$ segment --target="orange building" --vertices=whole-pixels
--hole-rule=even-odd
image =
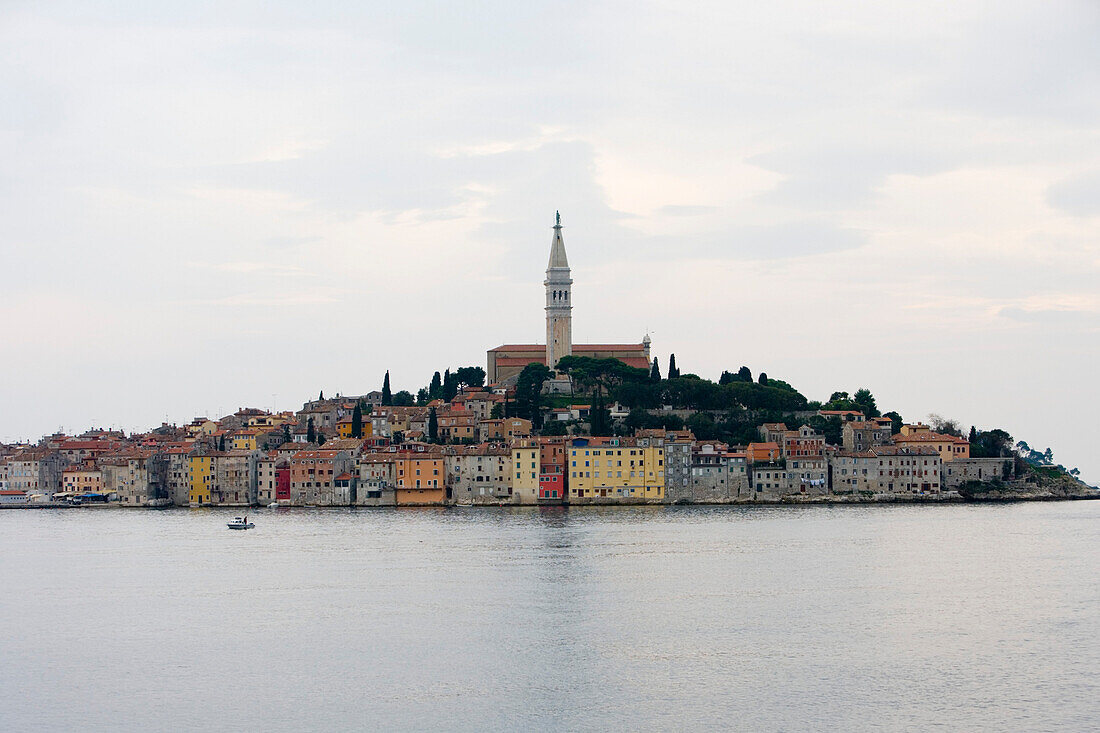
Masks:
[[[62,491],[72,493],[100,493],[102,489],[102,473],[92,462],[67,467],[63,472]]]
[[[437,452],[413,452],[401,451],[396,454],[394,466],[396,490],[395,495],[395,504],[408,506],[442,504],[446,498],[444,462],[442,454]]]
[[[750,443],[747,447],[746,452],[746,456],[749,463],[766,463],[778,461],[781,455],[781,448],[779,444],[774,442],[765,442],[761,443]]]
[[[912,448],[929,447],[937,451],[942,461],[946,463],[956,459],[965,459],[970,457],[970,444],[966,439],[956,436],[936,433],[927,425],[919,423],[913,425],[903,425],[900,432],[891,438],[896,446]]]

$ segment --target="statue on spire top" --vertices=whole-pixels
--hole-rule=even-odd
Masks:
[[[560,227],[561,226],[560,221],[560,212],[556,210],[556,227]]]

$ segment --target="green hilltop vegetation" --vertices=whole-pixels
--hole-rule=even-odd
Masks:
[[[896,435],[905,421],[897,411],[881,412],[873,393],[867,388],[833,392],[826,401],[810,400],[789,383],[743,366],[735,371],[723,371],[716,382],[691,373],[681,373],[672,354],[664,376],[656,359],[648,370],[632,367],[617,359],[568,356],[558,361],[557,372],[572,378],[573,394],[548,394],[542,390],[554,373],[542,363],[529,363],[518,376],[514,398],[495,409],[493,417],[521,417],[531,420],[540,435],[586,434],[596,436],[631,435],[639,429],[691,430],[698,440],[717,440],[732,445],[743,445],[760,440],[759,427],[766,423],[784,423],[790,427],[807,425],[824,436],[828,445],[841,446],[843,421],[837,416],[821,416],[818,411],[859,411],[867,418],[888,417]],[[980,430],[972,425],[967,433],[959,422],[931,414],[928,423],[935,432],[968,438],[972,458],[1014,458],[1019,473],[1080,475],[1078,469],[1055,464],[1051,448],[1039,452],[1001,428]],[[409,390],[391,393],[388,371],[383,382],[383,405],[425,405],[437,399],[449,402],[464,388],[484,386],[486,374],[482,367],[470,366],[434,373],[429,384],[413,395]],[[545,409],[575,405],[581,399],[591,405],[588,420],[543,422]],[[611,419],[609,406],[616,403],[629,411],[624,419]]]

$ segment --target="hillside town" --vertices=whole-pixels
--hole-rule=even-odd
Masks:
[[[1002,430],[970,431],[966,438],[954,422],[905,422],[895,411],[881,414],[870,391],[836,392],[825,402],[811,402],[786,382],[740,368],[712,381],[681,373],[672,354],[663,376],[648,334],[639,343],[572,343],[573,280],[557,215],[545,281],[546,341],[542,344],[506,344],[486,351],[486,365],[437,371],[419,392],[392,391],[387,371],[379,391],[307,401],[298,412],[243,408],[219,418],[199,417],[184,425],[167,424],[140,434],[94,428],[78,435],[52,434],[33,444],[0,445],[0,505],[11,507],[110,505],[126,507],[377,506],[720,503],[950,499],[973,495],[975,489],[1018,485],[1034,474],[1027,465],[1051,466],[1050,452],[1037,453]]]
[[[808,425],[762,424],[758,440],[741,446],[697,438],[691,430],[639,429],[629,436],[535,435],[529,419],[489,417],[510,397],[506,387],[466,388],[448,403],[401,407],[381,404],[381,393],[310,401],[296,413],[243,408],[218,420],[199,418],[184,426],[164,425],[146,433],[126,436],[116,431],[92,430],[78,436],[52,435],[34,446],[4,446],[0,466],[0,496],[5,504],[107,503],[125,507],[204,506],[368,506],[593,504],[770,502],[832,497],[856,499],[949,498],[966,482],[1012,481],[1016,466],[1012,459],[970,457],[967,439],[936,433],[925,424],[906,424],[893,434],[890,418],[869,418],[856,411],[815,415],[842,420],[842,445],[831,445]],[[580,425],[589,417],[590,405],[549,410],[555,420]],[[427,440],[434,420],[437,439]]]

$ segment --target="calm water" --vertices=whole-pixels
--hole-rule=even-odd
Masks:
[[[831,729],[1086,730],[1100,727],[1100,501],[999,506],[381,510],[258,510],[254,532],[229,532],[223,523],[233,514],[211,510],[0,511],[0,688],[0,729],[7,730],[507,730]]]

